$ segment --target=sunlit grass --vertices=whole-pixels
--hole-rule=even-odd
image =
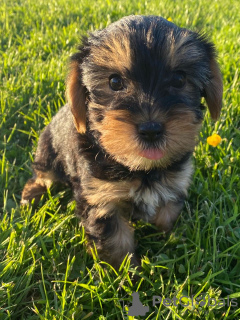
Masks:
[[[191,0],[161,1],[104,1],[82,0],[77,2],[72,0],[39,1],[27,0],[0,0],[1,45],[0,54],[0,204],[1,208],[0,219],[0,319],[24,320],[29,319],[127,319],[121,300],[130,307],[133,291],[138,291],[143,304],[150,307],[144,319],[234,319],[240,319],[240,219],[239,215],[240,165],[240,104],[239,83],[240,21],[238,0],[224,1]],[[23,185],[31,174],[31,165],[40,132],[65,101],[65,81],[68,57],[75,49],[80,35],[97,28],[101,28],[127,14],[150,14],[161,15],[184,27],[207,32],[216,45],[224,83],[223,111],[220,120],[213,124],[207,112],[194,157],[196,169],[188,200],[177,225],[169,236],[163,236],[153,227],[139,222],[136,226],[136,238],[138,242],[138,253],[142,258],[142,271],[136,271],[139,277],[136,283],[132,283],[129,261],[126,257],[119,271],[99,261],[96,251],[91,258],[86,251],[84,230],[74,216],[74,204],[69,190],[49,192],[36,209],[18,207]],[[170,298],[184,296],[199,296],[202,292],[215,299],[231,297],[238,299],[238,307],[199,306],[194,308],[158,305],[154,308],[152,302],[154,295]],[[214,133],[220,134],[222,142],[215,148],[206,143],[206,139]]]

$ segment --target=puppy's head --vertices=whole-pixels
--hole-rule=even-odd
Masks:
[[[154,16],[129,16],[114,23],[103,30],[95,32],[85,39],[77,54],[72,57],[72,63],[67,85],[67,93],[77,130],[83,135],[89,129],[93,132],[99,143],[108,155],[133,170],[148,170],[154,167],[165,167],[174,161],[180,159],[193,150],[203,116],[201,98],[205,98],[212,118],[217,119],[220,113],[222,96],[222,84],[221,75],[217,64],[214,46],[203,36],[185,29],[180,28],[165,19]]]

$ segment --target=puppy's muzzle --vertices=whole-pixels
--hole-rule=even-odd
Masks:
[[[157,122],[144,122],[146,123],[142,123],[137,126],[139,137],[140,135],[141,139],[145,141],[146,142],[155,142],[160,139],[163,133],[164,129],[162,124]]]

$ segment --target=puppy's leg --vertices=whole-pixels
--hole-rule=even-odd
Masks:
[[[106,261],[116,268],[118,268],[122,262],[125,257],[128,253],[132,255],[131,261],[135,266],[139,265],[135,256],[134,251],[134,233],[128,222],[118,213],[117,214],[116,210],[107,216],[98,217],[98,210],[102,210],[104,208],[92,208],[88,213],[86,219],[83,219],[83,224],[85,228],[88,238],[90,246],[94,243],[97,249],[100,258]]]
[[[155,217],[153,222],[159,229],[159,230],[167,232],[171,230],[179,215],[183,207],[183,201],[175,202],[173,202],[169,201],[165,206],[161,207],[158,208],[157,213]]]
[[[56,156],[52,146],[51,139],[51,133],[49,127],[46,128],[41,135],[39,141],[33,166],[34,172],[33,178],[29,179],[26,184],[23,190],[22,194],[21,205],[29,203],[35,198],[35,205],[40,201],[41,197],[51,185],[54,180],[56,180],[54,171],[52,167],[54,160]]]
[[[31,203],[32,200],[35,199],[35,205],[40,201],[41,197],[51,185],[53,180],[51,172],[43,172],[35,170],[34,177],[28,180],[25,186],[24,187],[22,194],[21,205]]]

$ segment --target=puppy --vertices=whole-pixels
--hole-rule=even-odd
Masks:
[[[169,231],[178,217],[186,197],[193,169],[191,158],[203,117],[201,100],[203,96],[213,119],[217,119],[220,113],[222,96],[222,82],[213,44],[204,36],[177,26],[161,17],[153,16],[128,16],[110,25],[105,29],[94,32],[82,40],[77,52],[71,57],[70,70],[67,80],[67,92],[68,104],[61,108],[41,134],[33,165],[34,175],[25,185],[22,195],[22,205],[34,199],[36,203],[53,182],[59,181],[71,186],[76,202],[76,214],[80,217],[85,228],[90,246],[94,243],[101,259],[107,261],[115,267],[119,266],[126,254],[131,254],[133,264],[138,264],[134,252],[134,234],[128,220],[140,219],[155,224],[160,230]]]

